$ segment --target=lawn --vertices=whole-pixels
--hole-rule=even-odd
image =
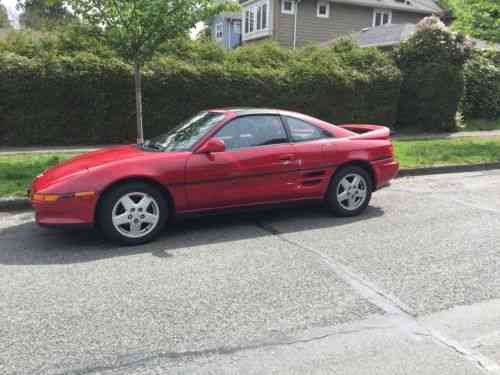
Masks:
[[[404,140],[394,141],[396,155],[401,164],[402,168],[424,167],[429,166],[482,163],[500,161],[500,138],[479,139],[464,138],[460,139],[415,140]]]
[[[500,137],[496,138],[480,139],[465,138],[461,139],[415,140],[394,140],[396,155],[401,164],[401,168],[408,168],[445,165],[482,163],[500,161]],[[0,156],[0,196],[25,196],[27,188],[33,178],[48,167],[72,156],[71,154],[53,153],[55,154],[20,154],[4,156]]]
[[[69,154],[62,154],[38,154],[34,155],[26,154],[19,154],[4,156],[0,156],[0,196],[22,196],[26,195],[26,190],[34,177],[47,168],[64,160],[72,156]]]

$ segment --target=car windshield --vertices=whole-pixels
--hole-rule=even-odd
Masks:
[[[202,112],[189,119],[170,131],[166,133],[146,141],[142,146],[146,148],[150,148],[165,151],[184,151],[188,150],[199,140],[205,135],[224,118],[224,114],[216,112]]]

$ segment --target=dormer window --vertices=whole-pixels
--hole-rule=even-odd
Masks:
[[[392,11],[389,9],[374,9],[373,14],[373,22],[372,27],[376,27],[392,23]]]
[[[215,35],[217,40],[221,40],[223,37],[223,24],[221,23],[217,23],[216,26],[216,31]]]
[[[281,13],[286,14],[294,14],[295,8],[295,2],[292,0],[282,0],[281,5]]]
[[[317,17],[322,18],[329,18],[330,10],[330,6],[329,2],[325,2],[321,1],[317,3]]]

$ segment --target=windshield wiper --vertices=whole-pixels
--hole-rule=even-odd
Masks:
[[[143,148],[147,148],[160,151],[164,151],[165,149],[165,148],[162,144],[154,142],[150,142],[149,140],[139,145]]]

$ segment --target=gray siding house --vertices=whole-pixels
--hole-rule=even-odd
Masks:
[[[384,25],[381,27],[375,27],[364,29],[358,32],[351,34],[351,38],[362,48],[371,47],[377,47],[386,49],[390,49],[405,41],[413,35],[417,30],[416,24],[406,23],[404,24],[392,24]],[[474,48],[481,50],[492,48],[500,48],[500,44],[481,40],[469,37],[469,38],[473,43]],[[320,44],[321,46],[326,47],[330,46],[336,39]]]
[[[235,48],[241,44],[241,14],[233,12],[225,12],[211,18],[208,23],[211,37],[213,41],[225,49],[230,49]]]
[[[309,42],[323,43],[344,35],[359,31],[363,29],[395,24],[415,24],[424,17],[433,14],[441,15],[442,9],[432,0],[287,0],[242,0],[240,4],[242,8],[241,16],[242,26],[242,43],[248,43],[266,39],[272,39],[276,41],[282,46],[292,48],[299,47]]]

